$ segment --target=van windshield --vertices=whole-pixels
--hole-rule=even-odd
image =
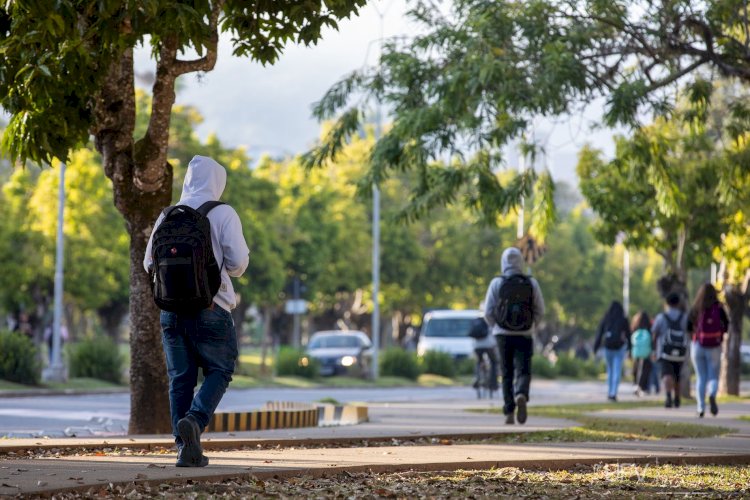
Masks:
[[[471,327],[471,324],[475,318],[433,318],[428,320],[424,328],[423,335],[427,337],[466,337]]]

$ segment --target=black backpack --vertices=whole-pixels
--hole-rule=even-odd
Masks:
[[[155,303],[161,310],[184,314],[195,314],[210,306],[221,285],[221,270],[215,258],[212,247],[210,223],[207,215],[210,210],[224,202],[208,201],[196,210],[186,205],[171,206],[164,210],[164,218],[154,233],[152,241],[152,289]]]
[[[533,326],[533,286],[530,278],[522,274],[517,274],[503,277],[498,292],[498,300],[494,312],[495,322],[503,329],[509,331],[527,331]]]
[[[666,329],[663,334],[664,338],[662,344],[661,358],[672,361],[683,361],[686,356],[688,341],[687,334],[682,325],[682,321],[683,313],[680,313],[677,319],[673,321],[667,314],[663,314],[667,324]]]
[[[605,330],[603,342],[605,348],[611,350],[617,350],[621,349],[626,342],[626,340],[623,335],[623,324],[621,323],[617,325],[608,325],[607,329]]]
[[[487,324],[484,318],[477,318],[472,321],[468,334],[469,337],[479,340],[487,337],[489,333],[489,329]]]

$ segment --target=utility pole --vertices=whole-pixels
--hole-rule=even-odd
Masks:
[[[60,163],[58,223],[56,238],[56,262],[54,280],[54,301],[52,358],[50,366],[44,371],[43,376],[44,380],[61,382],[67,380],[67,375],[65,367],[62,362],[61,353],[61,336],[63,304],[63,274],[64,252],[64,236],[63,231],[64,215],[65,193],[64,183],[66,163]]]
[[[375,381],[379,376],[379,365],[378,361],[380,345],[380,316],[379,299],[380,277],[380,191],[377,183],[373,183],[372,191],[373,195],[372,236],[372,281],[373,309],[371,325],[372,337],[372,377]],[[381,11],[375,4],[374,6],[379,16],[379,51],[378,70],[380,72],[383,49],[384,27],[384,18],[388,9]],[[379,98],[376,105],[375,142],[380,139],[382,132],[381,104]]]

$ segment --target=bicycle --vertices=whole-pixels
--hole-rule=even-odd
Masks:
[[[486,396],[489,400],[493,398],[495,390],[492,386],[491,381],[491,373],[490,362],[486,353],[479,354],[480,355],[476,385],[477,397],[479,400]]]

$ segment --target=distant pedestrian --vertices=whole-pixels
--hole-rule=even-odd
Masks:
[[[617,394],[622,374],[624,360],[630,349],[630,332],[628,322],[622,304],[614,300],[599,324],[593,348],[595,353],[600,347],[604,347],[605,360],[607,368],[608,400],[617,402]]]
[[[631,356],[635,369],[635,375],[636,395],[649,392],[649,382],[652,366],[651,358],[652,348],[651,322],[647,311],[641,311],[633,317],[631,324]]]
[[[521,424],[526,423],[531,377],[531,360],[533,353],[533,334],[535,326],[539,324],[544,314],[544,302],[540,286],[535,279],[523,273],[524,259],[519,249],[511,246],[503,252],[501,260],[501,276],[493,278],[488,288],[485,300],[485,318],[497,342],[500,356],[504,404],[503,411],[506,418],[506,424],[512,424],[517,420]]]
[[[49,362],[52,366],[53,358],[54,331],[52,325],[45,327],[44,335],[44,339],[48,346],[48,350]],[[60,329],[60,346],[61,352],[64,343],[68,341],[69,335],[67,327],[63,324],[61,324]]]
[[[577,343],[574,353],[575,358],[583,361],[587,361],[590,357],[590,353],[584,339],[580,338]]]
[[[189,163],[178,205],[165,209],[156,222],[145,253],[144,266],[153,276],[155,300],[162,310],[160,318],[163,334],[162,338],[170,384],[169,391],[172,426],[178,450],[177,467],[202,467],[208,465],[208,458],[203,455],[200,439],[201,432],[208,424],[232,377],[238,353],[234,322],[230,311],[236,307],[236,297],[230,277],[239,277],[244,273],[249,261],[249,250],[244,238],[240,218],[233,208],[218,201],[226,186],[226,169],[211,158],[196,155]],[[200,367],[204,376],[203,382],[194,396]]]
[[[480,317],[472,321],[469,334],[473,341],[473,346],[476,357],[474,388],[479,390],[480,378],[480,372],[482,360],[486,358],[489,363],[489,381],[488,388],[490,392],[496,392],[498,388],[498,350],[497,343],[493,335],[489,335],[489,327],[484,318]]]
[[[709,283],[705,283],[700,287],[688,316],[687,330],[692,333],[691,358],[696,374],[696,395],[698,416],[702,418],[705,412],[706,391],[708,387],[710,411],[715,417],[718,413],[718,407],[716,399],[718,388],[718,380],[721,364],[721,346],[724,334],[728,329],[729,320],[727,314],[718,299],[716,289]]]
[[[670,293],[666,298],[665,311],[656,316],[652,329],[654,340],[655,359],[659,362],[665,394],[665,408],[680,407],[680,375],[687,353],[688,346],[687,323],[687,315],[681,308],[681,296],[676,293]]]

